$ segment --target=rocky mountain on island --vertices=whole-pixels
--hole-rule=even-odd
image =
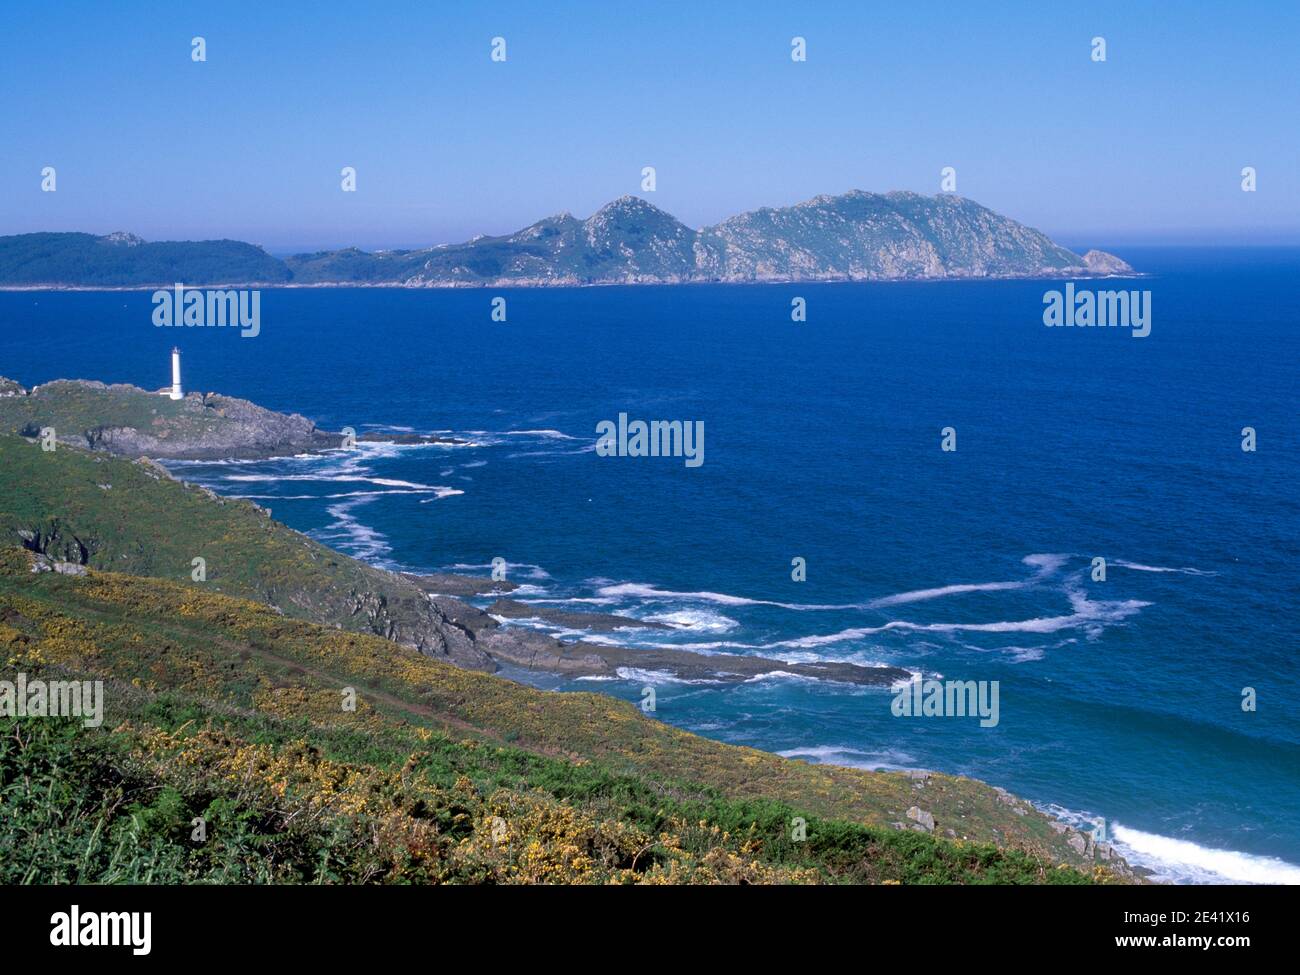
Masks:
[[[167,287],[179,281],[192,286],[225,284],[441,287],[904,280],[1067,277],[1091,277],[1134,273],[1120,257],[1094,250],[1080,256],[1054,243],[1045,235],[968,199],[946,194],[929,197],[909,192],[872,193],[855,190],[836,196],[819,196],[794,206],[758,209],[696,231],[644,199],[624,195],[584,220],[562,212],[505,236],[480,236],[466,242],[412,250],[366,252],[356,248],[295,255],[282,261],[252,245],[231,241],[147,243],[132,235],[30,234],[0,238],[0,287]]]

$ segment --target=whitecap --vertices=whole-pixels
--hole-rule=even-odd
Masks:
[[[1215,576],[1216,572],[1188,567],[1176,567],[1153,566],[1120,559],[1110,561],[1111,565],[1120,567],[1135,571],[1151,573],[1166,573],[1183,574],[1195,576]]]
[[[511,574],[521,574],[528,578],[539,579],[551,579],[550,575],[542,566],[526,563],[518,563],[504,562],[507,577]],[[454,571],[493,569],[497,567],[492,563],[473,564],[465,563],[456,563],[443,568]],[[529,571],[522,573],[516,573],[516,570],[525,569]]]
[[[504,435],[511,436],[536,436],[548,439],[577,440],[577,438],[553,429],[529,429],[525,430],[514,430],[506,431]]]
[[[915,757],[903,751],[892,749],[869,752],[845,746],[819,745],[784,750],[777,753],[783,757],[810,761],[819,764],[831,764],[867,770],[903,771],[916,769]]]
[[[618,667],[615,672],[621,679],[651,685],[665,683],[696,685],[721,683],[715,679],[690,679],[682,678],[670,672],[640,669],[631,667]]]
[[[723,633],[732,630],[738,625],[737,621],[722,614],[705,610],[680,609],[675,611],[644,617],[647,622],[665,623],[684,629],[698,632]]]

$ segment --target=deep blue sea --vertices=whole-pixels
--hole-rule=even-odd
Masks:
[[[966,282],[501,290],[265,290],[260,336],[242,339],[235,330],[154,328],[149,293],[0,293],[0,373],[28,385],[66,376],[164,386],[173,343],[182,347],[187,389],[215,390],[311,417],[324,427],[455,433],[472,446],[364,446],[355,452],[254,463],[176,465],[178,475],[271,507],[276,518],[360,559],[411,571],[479,570],[504,557],[522,598],[562,608],[603,610],[678,624],[676,631],[623,631],[615,638],[631,645],[668,642],[712,652],[894,664],[933,677],[1000,682],[1000,720],[894,717],[890,692],[774,675],[737,686],[675,683],[651,672],[560,685],[638,700],[654,684],[657,718],[705,735],[805,759],[872,768],[927,768],[982,778],[1068,817],[1100,817],[1130,860],[1176,881],[1300,881],[1299,419],[1300,250],[1119,249],[1147,278],[1117,286],[1152,290],[1152,334],[1139,340],[1126,329],[1044,328],[1043,293],[1062,282]],[[690,469],[681,458],[600,457],[594,450],[597,422],[629,418],[704,421],[704,464]],[[507,297],[508,322],[489,320],[493,295]],[[791,297],[807,299],[807,323],[790,321]],[[956,429],[957,451],[941,451],[941,428]],[[807,559],[807,581],[791,580],[793,558]],[[1107,559],[1107,580],[1092,581],[1092,558]],[[1257,430],[1257,451],[1241,450],[1245,426]],[[1243,688],[1254,688],[1258,709],[1243,711]]]

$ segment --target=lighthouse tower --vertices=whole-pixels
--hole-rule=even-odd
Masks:
[[[178,347],[174,347],[171,354],[172,382],[169,397],[172,400],[179,400],[183,399],[181,380],[180,352]]]

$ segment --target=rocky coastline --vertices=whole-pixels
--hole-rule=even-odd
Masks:
[[[278,413],[246,400],[215,393],[190,392],[179,401],[129,384],[113,384],[84,380],[57,380],[28,389],[0,376],[0,429],[34,438],[42,429],[53,428],[58,442],[127,457],[172,460],[257,460],[342,449],[349,443],[348,434],[324,430],[301,415]],[[354,434],[353,442],[466,446],[469,441],[439,435],[371,431]]]

